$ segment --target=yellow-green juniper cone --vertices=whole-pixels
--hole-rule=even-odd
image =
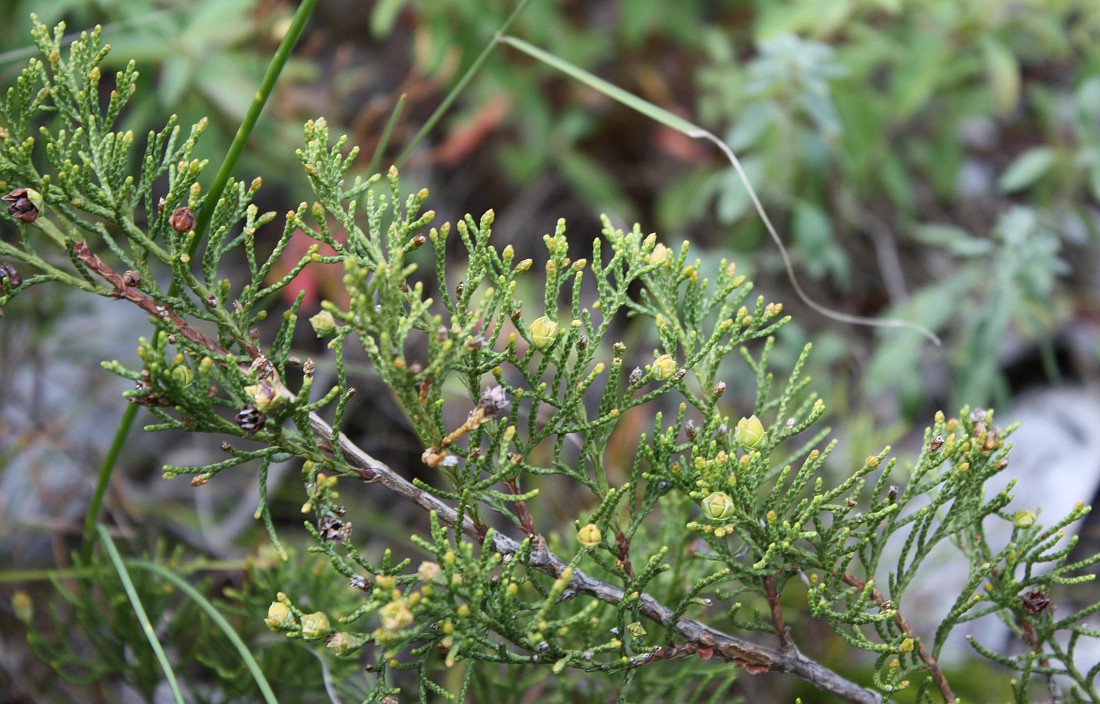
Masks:
[[[304,614],[301,619],[302,633],[303,640],[317,640],[327,635],[330,629],[330,624],[326,615],[322,612],[316,612],[308,614]]]
[[[656,378],[662,381],[666,381],[674,377],[678,369],[678,365],[675,359],[667,354],[663,354],[656,359],[653,364],[653,371]]]
[[[586,549],[591,549],[595,547],[600,543],[602,536],[600,529],[594,524],[590,523],[579,529],[577,534],[579,543]]]
[[[278,601],[275,601],[270,604],[265,622],[268,627],[273,630],[284,630],[288,629],[294,625],[294,618],[289,609],[286,605]]]
[[[529,328],[531,343],[536,349],[544,349],[550,346],[555,339],[558,328],[558,324],[546,316],[542,316],[534,321]]]
[[[262,381],[257,384],[246,386],[244,390],[249,399],[254,407],[262,413],[267,413],[280,406],[287,400],[287,397],[282,389],[277,388],[268,381]]]
[[[737,423],[734,434],[735,440],[745,451],[762,449],[767,444],[767,434],[761,422],[757,416],[753,415],[747,418],[741,418]]]
[[[358,636],[343,632],[337,632],[330,638],[326,644],[327,648],[337,655],[341,656],[351,653],[360,648],[365,644],[365,640]]]
[[[704,515],[709,519],[713,521],[723,521],[728,519],[733,515],[734,509],[734,503],[731,497],[724,492],[714,492],[703,499],[702,504]]]
[[[323,310],[308,319],[315,333],[319,337],[327,337],[332,335],[335,331],[337,327],[337,322],[334,316],[329,311]]]

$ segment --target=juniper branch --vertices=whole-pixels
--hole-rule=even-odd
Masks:
[[[688,642],[678,650],[716,654],[726,661],[735,663],[751,673],[778,672],[794,675],[853,704],[880,704],[879,695],[848,680],[789,646],[779,651],[735,637],[694,620],[681,618],[674,610],[644,592],[637,600],[640,613],[666,627],[670,626]],[[459,512],[438,498],[412,484],[383,462],[371,456],[330,425],[314,411],[309,416],[310,428],[322,444],[335,439],[349,471],[368,483],[378,483],[427,511],[435,513],[442,525],[458,529]],[[90,270],[114,286],[109,296],[129,301],[152,315],[169,320],[182,336],[226,362],[232,356],[213,340],[187,323],[179,314],[162,306],[95,255],[84,241],[72,245],[79,260]],[[575,568],[566,594],[585,594],[612,605],[619,605],[628,596],[623,589],[592,577]],[[529,566],[558,578],[567,566],[566,562],[548,550],[542,536],[532,531],[533,546]],[[520,543],[494,530],[487,547],[501,555],[514,556],[520,551]],[[464,516],[460,528],[464,534],[482,544],[487,540],[487,530],[468,516]],[[255,359],[262,356],[258,348],[249,343],[245,348]],[[290,398],[294,396],[276,376],[272,379]]]
[[[852,704],[878,704],[882,701],[879,695],[848,680],[792,648],[789,652],[782,652],[732,636],[692,619],[677,618],[675,611],[646,593],[638,598],[639,611],[648,618],[665,626],[675,623],[674,628],[693,648],[710,651],[727,661],[736,663],[751,673],[779,672],[793,675]],[[311,428],[317,436],[326,440],[338,436],[339,448],[353,471],[366,482],[378,483],[427,511],[435,512],[441,524],[457,529],[458,513],[441,500],[409,482],[386,464],[367,453],[342,434],[336,435],[329,424],[313,412],[310,416]],[[589,595],[609,604],[618,605],[627,597],[623,589],[592,577],[575,567],[567,593]],[[559,576],[568,564],[548,550],[543,540],[538,537],[530,556],[530,566],[555,577]],[[520,543],[494,530],[487,547],[503,555],[515,555],[520,549]],[[464,534],[482,544],[486,539],[486,531],[467,516],[460,527]]]

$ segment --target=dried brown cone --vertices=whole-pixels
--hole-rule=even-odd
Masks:
[[[34,190],[25,188],[16,188],[6,195],[0,197],[4,201],[9,202],[8,211],[13,218],[25,224],[32,223],[39,217],[42,200],[42,196]]]
[[[174,211],[170,217],[169,222],[175,231],[181,233],[187,233],[194,229],[196,222],[195,216],[189,208],[185,207],[180,207]]]

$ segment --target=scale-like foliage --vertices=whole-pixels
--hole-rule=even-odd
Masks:
[[[0,242],[0,255],[19,263],[6,271],[0,304],[47,280],[130,302],[148,313],[155,331],[140,343],[141,369],[104,365],[137,385],[127,396],[160,419],[153,428],[251,439],[254,450],[223,443],[229,458],[206,466],[165,466],[165,478],[188,474],[197,488],[231,466],[257,466],[262,516],[274,533],[264,487],[272,463],[300,461],[314,550],[328,557],[332,579],[358,591],[357,607],[340,614],[309,610],[295,593],[277,594],[266,623],[289,638],[322,644],[336,658],[364,652],[376,676],[371,702],[395,694],[396,671],[414,671],[420,697],[464,698],[484,667],[571,669],[610,676],[624,699],[634,682],[686,655],[732,662],[751,672],[789,672],[849,701],[871,701],[912,686],[922,701],[954,698],[938,658],[948,633],[961,623],[995,612],[1021,633],[1028,653],[1007,656],[975,642],[975,649],[1017,673],[1016,699],[1026,701],[1031,676],[1066,677],[1073,697],[1094,702],[1097,668],[1081,672],[1073,662],[1076,645],[1099,634],[1082,624],[1100,605],[1056,617],[1048,599],[1052,585],[1085,582],[1079,572],[1100,557],[1069,565],[1061,530],[1089,511],[1082,506],[1051,529],[1026,514],[1007,515],[1008,490],[986,497],[983,487],[1008,461],[1008,446],[990,411],[964,409],[959,420],[938,415],[913,468],[900,480],[886,449],[833,485],[821,471],[834,444],[818,426],[826,405],[806,392],[805,351],[787,380],[778,384],[767,368],[772,333],[788,320],[726,261],[710,273],[688,251],[605,222],[589,259],[569,259],[565,222],[543,240],[548,254],[540,265],[491,244],[493,213],[433,228],[426,190],[403,196],[396,173],[347,183],[353,158],[320,118],[307,124],[300,157],[316,200],[288,211],[273,247],[257,248],[255,232],[276,218],[250,203],[261,182],[232,183],[218,198],[207,232],[195,231],[195,216],[207,199],[197,181],[205,165],[190,157],[202,123],[183,140],[174,119],[139,149],[134,134],[112,131],[135,85],[134,66],[117,73],[106,109],[100,107],[102,43],[95,31],[62,50],[60,33],[36,24],[34,36],[44,59],[32,61],[3,100],[0,176],[10,187],[17,235]],[[358,344],[398,403],[423,449],[418,476],[439,475],[441,482],[409,481],[341,435],[353,393],[345,367],[345,347]],[[327,303],[309,322],[334,353],[337,382],[329,389],[313,389],[314,364],[304,361],[296,389],[286,385],[300,296],[268,339],[257,336],[269,300],[306,267],[343,267],[347,304]],[[416,566],[388,551],[374,562],[358,548],[337,485],[364,481],[431,512],[431,531],[413,539],[426,558]],[[916,633],[905,617],[906,594],[934,547],[954,543],[971,576],[937,633]],[[847,645],[874,654],[873,692],[802,656],[785,612],[799,599]],[[626,317],[644,321],[658,344],[647,364],[629,369],[627,346],[611,339]],[[570,486],[573,530],[562,533],[539,495],[551,480]],[[722,394],[732,384],[756,384],[754,407],[729,408]],[[990,521],[1012,522],[1012,542],[994,554],[984,534]],[[289,238],[300,230],[318,242],[303,257],[287,263]],[[471,663],[452,692],[430,676],[461,661]],[[519,282],[536,275],[546,283],[543,301],[522,300]],[[721,632],[728,628],[771,634],[761,644]],[[723,692],[732,675],[726,677],[693,697]],[[904,543],[899,555],[885,550],[892,537]],[[611,449],[637,447],[627,462]],[[450,254],[457,238],[466,256]],[[468,413],[454,424],[452,407]]]

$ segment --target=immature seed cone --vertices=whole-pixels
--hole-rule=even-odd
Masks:
[[[180,386],[185,388],[190,386],[193,382],[194,378],[194,372],[188,367],[182,364],[173,368],[171,372],[172,377]]]
[[[265,622],[268,627],[273,630],[285,630],[291,628],[294,624],[294,617],[287,606],[277,600],[270,604]]]
[[[267,380],[263,380],[256,384],[244,387],[245,392],[255,409],[262,414],[272,411],[282,405],[288,399],[282,391]]]
[[[531,344],[537,349],[544,349],[550,346],[554,341],[558,328],[558,324],[546,316],[542,316],[534,321],[531,325],[529,330],[531,338]]]
[[[397,599],[380,608],[378,612],[381,622],[382,630],[392,633],[398,632],[412,624],[414,616],[404,599]]]
[[[430,561],[423,561],[420,565],[417,571],[418,577],[425,582],[430,582],[441,573],[441,568],[437,563]]]
[[[738,422],[735,429],[735,440],[745,451],[754,450],[758,450],[764,447],[767,442],[767,434],[760,420],[754,414],[748,418],[741,418]]]
[[[1022,528],[1020,529],[1031,527],[1036,522],[1036,515],[1034,512],[1027,510],[1018,510],[1013,517],[1013,523],[1016,528]]]
[[[326,647],[338,656],[347,655],[359,649],[365,644],[365,640],[358,636],[344,632],[337,632],[326,642]]]
[[[335,333],[338,324],[331,312],[323,310],[308,319],[315,333],[319,337],[327,337]]]
[[[579,529],[577,535],[579,543],[586,549],[591,549],[599,545],[602,537],[600,529],[594,524],[590,523]]]
[[[327,635],[330,629],[330,624],[326,615],[322,612],[313,612],[315,613],[305,614],[301,617],[302,637],[305,640],[317,640]]]
[[[658,242],[646,257],[646,262],[649,264],[664,264],[668,261],[670,254],[670,250],[664,245]]]
[[[735,507],[732,498],[724,492],[714,492],[703,499],[702,506],[705,516],[712,521],[725,521],[733,515]]]
[[[676,374],[678,370],[678,366],[676,360],[667,354],[662,354],[653,362],[653,369],[655,377],[663,382],[673,378]]]

